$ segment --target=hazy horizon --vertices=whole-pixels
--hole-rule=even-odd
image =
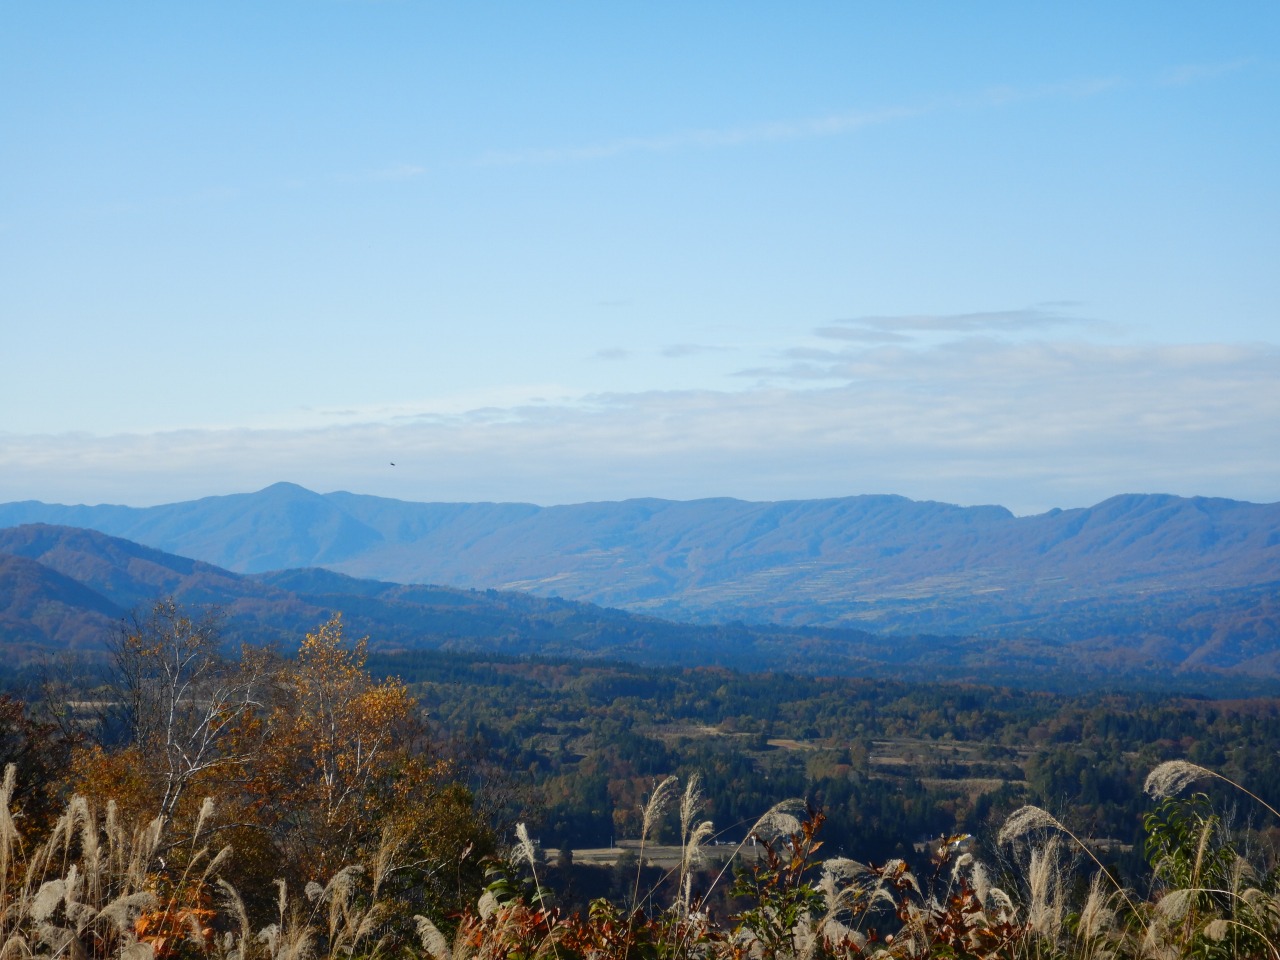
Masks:
[[[622,502],[626,500],[649,499],[679,502],[694,502],[700,500],[731,499],[747,502],[784,502],[802,499],[837,499],[861,497],[903,497],[890,491],[872,491],[819,498],[746,498],[723,496],[680,498],[648,497],[633,497],[602,500],[551,502],[539,502],[527,499],[516,499],[497,501],[474,501],[427,499],[408,497],[385,497],[351,489],[317,490],[286,480],[282,480],[251,490],[239,490],[174,500],[143,503],[70,501],[42,501],[38,498],[24,498],[29,501],[39,501],[51,506],[86,507],[121,506],[139,509],[213,498],[259,494],[276,485],[292,485],[322,496],[335,493],[377,497],[404,502],[433,503],[463,503],[486,502],[528,504],[539,507],[572,506],[588,503]],[[1231,498],[1215,498],[1197,494],[1174,494],[1159,490],[1141,491],[1116,491],[1102,500],[1088,503],[1049,507],[1044,510],[1022,513],[995,502],[958,503],[954,501],[934,501],[961,507],[1003,506],[1017,517],[1031,517],[1058,510],[1085,509],[1114,498],[1128,496],[1150,497],[1171,496],[1193,499],[1235,499]],[[1236,501],[1264,505],[1277,501]],[[922,498],[905,498],[922,503]]]

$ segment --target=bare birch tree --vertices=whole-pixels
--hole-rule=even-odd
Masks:
[[[150,775],[158,778],[159,816],[171,818],[186,788],[196,779],[218,767],[243,763],[248,758],[228,749],[239,717],[260,705],[270,677],[262,656],[245,650],[238,662],[223,655],[220,616],[211,610],[193,617],[170,597],[156,602],[144,616],[135,615],[121,626],[111,645],[115,671],[118,707],[128,740],[149,761]]]

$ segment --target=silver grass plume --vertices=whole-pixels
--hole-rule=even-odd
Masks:
[[[654,826],[664,811],[677,784],[677,777],[668,775],[653,791],[648,802],[641,806],[642,818],[642,826],[639,851],[631,900],[632,910],[637,905],[639,898],[639,888],[641,872],[643,865],[645,844]]]
[[[103,850],[98,829],[97,819],[90,810],[87,801],[84,797],[76,796],[70,802],[68,808],[69,813],[73,809],[80,825],[80,861],[84,865],[86,900],[95,903],[101,902],[104,897],[104,887],[109,881],[107,865],[111,852]]]
[[[682,906],[687,911],[691,903],[691,868],[702,859],[701,848],[703,842],[713,834],[714,830],[711,821],[703,821],[695,826],[693,820],[702,807],[702,798],[699,775],[695,772],[688,779],[680,804],[681,841],[682,851],[680,870],[680,880],[678,886]]]
[[[192,836],[193,844],[201,832],[207,820],[212,814],[214,810],[214,801],[212,797],[206,797],[203,802],[199,811]]]
[[[517,825],[516,833],[518,841],[517,852],[528,864],[532,875],[539,904],[543,902],[544,894],[537,873],[537,859],[535,846],[530,837],[526,824],[522,822]]]
[[[835,857],[823,861],[824,874],[829,874],[835,878],[845,878],[868,874],[872,872],[866,864],[849,858],[841,857]]]
[[[759,818],[748,833],[766,839],[771,839],[780,836],[787,836],[798,831],[801,825],[796,814],[804,809],[804,801],[798,798],[791,798],[782,801],[772,807]]]
[[[210,859],[202,873],[201,880],[202,885],[211,881],[213,877],[221,867],[227,863],[232,855],[232,848],[229,846],[224,846],[214,857]]]
[[[122,823],[118,806],[114,799],[110,799],[107,803],[104,825],[104,833],[106,841],[106,872],[118,876],[124,872],[127,854],[127,835]]]
[[[349,865],[339,870],[325,886],[320,899],[328,904],[328,935],[330,944],[341,942],[354,933],[359,920],[354,916],[356,896],[358,892],[356,882],[358,877],[364,873],[363,867],[356,865]]]
[[[816,887],[823,897],[824,913],[812,927],[812,935],[806,941],[800,956],[805,960],[815,955],[820,947],[824,947],[830,952],[834,952],[838,944],[853,942],[860,950],[866,943],[866,938],[844,922],[844,916],[855,916],[862,909],[871,909],[883,898],[891,908],[897,906],[897,899],[885,889],[883,882],[878,882],[865,904],[860,903],[867,894],[866,887],[852,880],[861,874],[872,874],[863,864],[844,858],[834,858],[823,864],[823,873]],[[842,878],[851,881],[841,885]]]
[[[500,903],[491,891],[485,890],[481,895],[477,903],[477,912],[481,920],[486,922],[490,920],[500,908]]]
[[[141,941],[137,941],[127,945],[119,954],[119,960],[154,960],[155,953],[152,944]]]
[[[1066,835],[1090,858],[1116,891],[1124,900],[1132,914],[1137,917],[1141,915],[1124,889],[1083,841],[1050,814],[1040,808],[1029,805],[1021,808],[1009,816],[998,835],[998,843],[1002,845],[1015,842],[1027,834],[1043,828],[1052,829]],[[1147,924],[1147,940],[1151,939],[1153,932],[1151,926]]]
[[[689,778],[681,800],[680,809],[680,816],[682,837],[688,837],[694,818],[701,808],[702,804],[702,795],[700,789],[700,776],[695,772]]]
[[[1207,938],[1216,942],[1225,939],[1230,929],[1230,922],[1221,918],[1210,921],[1204,928],[1204,933]]]
[[[907,883],[917,895],[921,895],[921,890],[914,875],[903,860],[899,858],[887,860],[882,869],[885,874],[901,874],[900,880]]]
[[[975,894],[980,903],[987,903],[991,885],[990,878],[984,863],[975,860],[969,872],[969,878]]]
[[[798,798],[789,798],[776,804],[763,814],[747,832],[743,840],[739,843],[709,887],[708,894],[716,887],[749,839],[754,836],[770,838],[784,833],[788,835],[797,831],[800,827],[799,821],[791,811],[805,809],[804,801]]]
[[[1149,773],[1144,785],[1144,791],[1154,799],[1163,799],[1177,794],[1196,781],[1214,776],[1212,772],[1196,764],[1183,760],[1172,760],[1160,764]]]
[[[129,861],[126,875],[132,886],[139,889],[146,885],[152,863],[162,844],[165,822],[162,817],[156,817],[145,827],[135,832],[129,855]]]
[[[64,951],[70,952],[71,944],[74,936],[70,930],[50,923],[42,923],[37,926],[36,933],[39,942],[49,949],[50,956],[56,957]]]
[[[999,845],[1011,843],[1036,830],[1048,828],[1058,830],[1064,829],[1058,820],[1042,809],[1031,805],[1021,807],[1008,817],[998,834],[997,841]]]
[[[713,835],[714,829],[713,823],[707,819],[697,825],[687,839],[682,860],[682,869],[687,872],[693,866],[702,861],[703,857],[702,847],[705,841]]]
[[[434,960],[450,960],[452,952],[444,935],[431,920],[424,916],[414,915],[414,920],[417,934],[424,950]]]
[[[525,823],[521,822],[516,827],[517,844],[513,851],[517,860],[523,860],[532,868],[536,866],[536,851]]]
[[[1063,916],[1062,893],[1062,874],[1058,867],[1058,855],[1060,844],[1058,837],[1054,835],[1044,847],[1032,851],[1028,873],[1030,900],[1028,907],[1027,923],[1030,928],[1046,938],[1052,938],[1060,927]]]
[[[998,911],[997,916],[1006,921],[1012,922],[1018,912],[1011,897],[1002,888],[991,886],[988,892],[988,900]]]
[[[1196,781],[1206,778],[1213,778],[1224,782],[1245,794],[1269,811],[1274,816],[1280,819],[1280,812],[1260,797],[1239,783],[1219,773],[1184,760],[1172,760],[1161,764],[1150,772],[1144,786],[1145,791],[1157,800],[1174,795]]]
[[[1192,905],[1195,894],[1200,891],[1184,889],[1175,889],[1165,893],[1155,905],[1155,913],[1172,923],[1178,923],[1186,917]]]
[[[1077,928],[1077,938],[1088,946],[1099,940],[1112,929],[1115,918],[1115,912],[1112,905],[1115,898],[1114,891],[1108,891],[1103,885],[1101,874],[1095,873],[1092,878],[1088,894],[1080,910]]]
[[[160,904],[154,894],[147,891],[142,891],[121,895],[99,911],[98,918],[109,920],[119,933],[127,933],[132,927],[134,921],[141,912],[155,908]]]
[[[394,870],[398,856],[406,841],[404,835],[389,827],[384,827],[381,835],[378,849],[374,859],[374,867],[372,878],[371,899],[376,902],[386,879]]]
[[[13,817],[11,805],[16,783],[16,765],[11,763],[6,765],[0,789],[0,878],[9,878],[14,847],[20,842],[20,836]]]
[[[218,878],[216,883],[221,895],[221,899],[225,909],[230,913],[237,923],[239,935],[238,939],[239,945],[237,960],[243,960],[247,946],[252,938],[251,926],[244,903],[238,892],[233,885],[224,879]],[[234,934],[227,932],[229,945]]]
[[[257,940],[266,945],[269,960],[308,960],[313,954],[314,943],[310,929],[305,924],[291,923],[286,927],[279,924],[271,924],[259,933]]]
[[[677,778],[673,776],[668,776],[656,787],[647,803],[642,806],[642,827],[641,838],[642,842],[648,838],[653,827],[664,811],[677,784]]]
[[[54,914],[64,898],[66,890],[66,880],[60,878],[43,883],[27,910],[32,920],[37,923],[42,923]]]
[[[312,933],[308,925],[298,921],[296,908],[290,912],[286,881],[278,878],[274,883],[278,890],[277,904],[279,921],[261,930],[256,939],[266,945],[269,960],[306,960],[311,956],[313,949]],[[323,891],[319,884],[308,884],[307,896],[314,902]],[[318,892],[312,897],[311,886]]]
[[[536,850],[528,832],[527,825],[521,821],[517,826],[518,849],[522,857],[528,862],[533,878],[538,902],[540,906],[545,906],[545,897],[537,874],[536,859]],[[554,938],[554,930],[548,936],[544,944],[549,942],[553,953],[558,959],[559,955]],[[637,871],[637,884],[639,874]]]
[[[1205,821],[1198,840],[1195,860],[1192,875],[1192,882],[1199,884],[1205,856],[1208,852],[1215,826],[1218,821],[1215,817],[1209,817]]]

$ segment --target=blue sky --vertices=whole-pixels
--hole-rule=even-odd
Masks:
[[[1093,503],[1115,493],[1155,491],[1280,501],[1280,5],[1258,4],[442,4],[409,2],[56,3],[10,0],[0,5],[0,499],[146,504],[256,489],[278,480],[414,500],[516,500],[557,503],[642,496],[779,499],[887,492],[959,503],[1002,503],[1021,513]]]

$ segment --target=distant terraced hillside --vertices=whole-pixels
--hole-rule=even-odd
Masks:
[[[352,635],[369,635],[376,650],[449,650],[536,657],[603,658],[662,665],[711,666],[816,674],[947,679],[1071,689],[1121,684],[1239,695],[1243,689],[1272,691],[1280,680],[1280,658],[1274,590],[1259,588],[1133,605],[1085,605],[1040,624],[1039,633],[1022,629],[999,637],[900,632],[887,636],[857,629],[776,624],[690,624],[529,593],[402,584],[364,579],[316,568],[245,575],[82,528],[33,524],[0,530],[0,675],[58,650],[101,651],[124,617],[167,595],[188,606],[217,605],[226,616],[224,636],[229,642],[275,643],[286,649],[334,612],[341,611]]]
[[[41,522],[88,527],[247,574],[293,567],[322,567],[360,577],[522,591],[701,621],[740,619],[794,624],[865,625],[879,629],[963,633],[983,631],[1134,631],[1171,617],[1192,618],[1228,603],[1254,639],[1267,636],[1280,577],[1280,505],[1158,495],[1121,495],[1092,507],[1019,518],[998,506],[965,507],[886,496],[761,503],[724,499],[692,501],[636,500],[548,507],[520,504],[415,503],[344,493],[318,494],[289,483],[256,492],[147,508],[62,506],[31,502],[0,505],[0,525]],[[1204,640],[1220,625],[1205,623]]]

